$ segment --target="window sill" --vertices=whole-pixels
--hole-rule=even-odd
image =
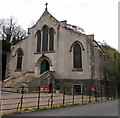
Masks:
[[[23,70],[19,69],[16,69],[15,72],[21,72]]]
[[[44,51],[42,52],[36,52],[33,54],[41,54],[50,53],[54,53],[56,51]]]
[[[83,71],[83,69],[81,68],[73,68],[72,71]]]

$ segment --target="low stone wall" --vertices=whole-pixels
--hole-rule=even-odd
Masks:
[[[22,87],[23,86],[23,82],[26,82],[31,79],[35,77],[34,72],[32,71],[28,71],[23,73],[22,74],[15,78],[11,78],[5,79],[3,83],[3,87]]]

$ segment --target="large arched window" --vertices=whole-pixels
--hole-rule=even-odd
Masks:
[[[43,26],[43,36],[42,47],[42,51],[48,51],[48,28],[45,24],[45,26]]]
[[[75,46],[73,48],[74,62],[74,68],[77,69],[82,68],[82,59],[81,46],[77,43],[73,45]]]
[[[22,68],[22,58],[23,54],[22,50],[18,50],[17,57],[17,67],[16,68],[17,70],[21,70]]]
[[[37,50],[37,54],[40,53],[48,53],[54,51],[54,37],[55,39],[54,35],[55,37],[55,32],[54,28],[51,27],[50,29],[47,25],[44,25],[41,30],[38,30],[35,35],[37,38],[37,47],[36,45],[37,49],[36,52]]]
[[[54,49],[54,36],[55,32],[53,28],[50,28],[49,33],[49,51],[55,50]]]
[[[37,36],[37,52],[41,52],[41,31],[39,29],[36,34]]]

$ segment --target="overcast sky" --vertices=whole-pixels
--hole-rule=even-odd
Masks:
[[[12,16],[18,20],[18,24],[21,25],[22,28],[26,30],[30,27],[33,22],[35,23],[40,17],[44,11],[45,9],[45,4],[47,1],[48,5],[48,10],[58,21],[67,20],[67,23],[70,24],[79,26],[85,30],[85,34],[94,34],[95,36],[95,40],[98,41],[102,42],[103,40],[105,41],[111,46],[117,49],[118,49],[118,1],[120,0],[1,0],[0,5],[0,19],[3,18],[8,18]]]

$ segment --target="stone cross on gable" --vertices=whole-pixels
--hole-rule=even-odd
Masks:
[[[47,7],[48,3],[45,4],[46,6],[45,10],[47,10]]]

